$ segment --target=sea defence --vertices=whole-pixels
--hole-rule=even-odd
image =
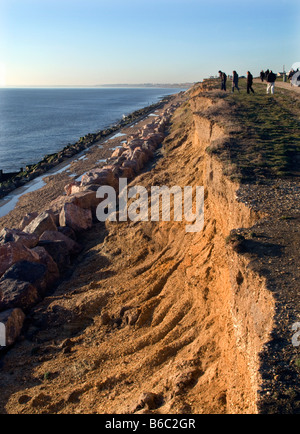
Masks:
[[[179,105],[173,104],[164,112],[163,116],[155,118],[136,134],[129,137],[125,144],[114,152],[109,160],[109,164],[99,169],[95,169],[83,175],[81,181],[76,181],[65,186],[65,195],[58,198],[50,204],[48,210],[41,213],[36,212],[25,216],[18,229],[3,229],[0,234],[0,311],[2,323],[7,326],[7,338],[8,345],[12,345],[18,337],[22,328],[26,313],[44,297],[47,292],[53,288],[75,255],[81,252],[82,247],[75,241],[76,235],[92,228],[94,222],[97,222],[96,210],[100,201],[95,195],[100,186],[112,186],[118,192],[118,181],[120,177],[130,181],[139,174],[153,156],[158,147],[164,140],[167,127],[174,112]],[[141,114],[150,113],[149,108]]]
[[[147,107],[135,111],[127,116],[114,125],[112,125],[96,133],[90,133],[85,136],[80,138],[76,143],[67,145],[60,151],[50,155],[46,155],[40,162],[21,168],[19,172],[4,173],[0,169],[0,199],[16,189],[21,187],[59,165],[80,153],[83,151],[88,149],[100,140],[107,139],[124,127],[138,121],[152,112],[160,108],[173,97],[165,97],[159,102]]]

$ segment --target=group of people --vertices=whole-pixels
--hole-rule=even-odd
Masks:
[[[271,72],[269,69],[265,71],[262,70],[260,74],[260,77],[262,82],[266,81],[268,85],[267,86],[267,94],[271,93],[274,94],[275,84],[275,82],[277,78],[276,74],[271,70]]]
[[[275,83],[277,76],[272,71],[268,70],[266,72],[262,71],[260,76],[261,76],[262,81],[266,80],[268,85],[267,88],[267,94],[274,94],[275,87]],[[237,89],[240,93],[239,82],[239,76],[237,72],[233,70],[232,79],[232,93]],[[253,88],[253,76],[249,70],[247,73],[247,92],[249,95],[252,91],[253,95],[255,92]],[[225,72],[219,71],[219,75],[221,80],[221,90],[227,91],[227,76]]]
[[[292,68],[288,75],[288,79],[291,80],[292,80],[293,76],[297,73],[299,72],[299,68],[298,67],[296,71],[293,69]]]

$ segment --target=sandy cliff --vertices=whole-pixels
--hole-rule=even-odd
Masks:
[[[156,158],[130,185],[144,185],[148,190],[153,186],[205,186],[205,225],[203,231],[193,234],[185,232],[185,222],[144,222],[96,224],[79,239],[85,248],[73,264],[73,271],[53,293],[32,309],[24,328],[23,335],[3,360],[0,374],[1,412],[16,413],[255,413],[267,411],[266,400],[276,401],[273,388],[266,389],[262,354],[268,359],[266,347],[276,327],[276,294],[270,289],[268,274],[262,273],[252,245],[254,227],[268,216],[262,209],[255,209],[239,199],[237,192],[241,186],[225,175],[223,162],[205,150],[210,146],[225,139],[228,132],[223,124],[207,115],[207,110],[217,102],[215,98],[203,93],[201,87],[195,87],[188,98],[175,112],[168,128],[168,134]],[[287,393],[280,401],[286,410],[296,410],[298,398]],[[272,381],[280,381],[273,372]],[[291,367],[290,374],[298,376]]]

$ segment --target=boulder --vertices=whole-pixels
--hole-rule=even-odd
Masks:
[[[30,283],[16,280],[12,279],[6,279],[1,281],[0,282],[0,311],[2,311],[14,308],[19,308],[26,312],[37,303],[40,297],[37,288]]]
[[[47,230],[50,230],[57,231],[57,227],[54,220],[52,213],[47,212],[43,212],[37,216],[29,225],[24,228],[24,232],[26,233],[33,234],[39,237]]]
[[[38,247],[42,247],[52,258],[53,260],[57,265],[58,269],[60,273],[64,273],[71,263],[69,250],[68,249],[66,243],[63,241],[40,241]]]
[[[125,149],[125,151],[120,158],[120,160],[125,161],[125,160],[129,160],[131,159],[133,154],[133,150],[129,148],[127,149]]]
[[[81,186],[85,186],[91,184],[96,184],[104,186],[111,186],[115,188],[116,190],[118,187],[118,181],[114,173],[113,172],[112,168],[104,168],[100,169],[96,169],[92,171],[87,173],[82,177]]]
[[[158,133],[156,134],[152,134],[147,137],[144,137],[152,143],[157,147],[158,145],[162,143],[165,138],[165,135],[162,133]]]
[[[146,153],[141,150],[143,149],[139,148],[136,148],[133,153],[131,160],[136,162],[137,164],[137,170],[138,172],[142,170],[147,162],[148,161],[148,157]]]
[[[127,143],[129,144],[126,146],[132,150],[136,149],[137,148],[142,146],[143,142],[143,140],[141,139],[135,139],[133,140]]]
[[[74,194],[78,193],[82,191],[81,182],[77,183],[77,184],[72,186],[71,189],[71,195]]]
[[[71,203],[72,201],[72,196],[60,196],[50,203],[50,209],[51,209],[53,213],[60,215],[60,213],[63,207],[66,203]],[[58,225],[59,227],[59,223],[58,221]]]
[[[40,241],[64,241],[68,250],[71,255],[76,255],[80,253],[82,249],[82,247],[76,242],[62,233],[57,231],[45,231],[40,238]]]
[[[75,232],[70,228],[66,227],[60,227],[59,225],[58,230],[58,231],[74,241],[78,240],[77,239]]]
[[[56,226],[59,226],[59,212],[51,209],[52,208],[50,208],[45,211],[45,212],[51,215],[53,219]]]
[[[126,160],[122,165],[120,169],[121,169],[121,178],[126,178],[129,180],[133,179],[138,170],[138,167],[136,162],[134,161]]]
[[[156,147],[149,141],[148,140],[144,142],[142,146],[142,150],[145,152],[149,159],[152,158],[153,158]]]
[[[93,223],[92,216],[92,211],[88,209],[83,209],[72,203],[66,203],[63,207],[60,216],[60,226],[66,226],[72,228],[76,232],[80,232],[91,228]]]
[[[64,190],[67,196],[69,196],[73,194],[74,193],[78,193],[80,190],[80,182],[74,181],[72,183],[68,184],[64,187]]]
[[[14,264],[22,261],[39,262],[39,256],[31,250],[19,243],[9,242],[3,245],[0,245],[0,277]]]
[[[19,230],[24,230],[24,228],[30,224],[38,215],[38,213],[36,212],[28,214],[23,218],[23,219],[19,227],[21,229]]]
[[[45,288],[46,289],[51,289],[59,279],[60,275],[59,269],[58,266],[52,257],[43,247],[39,246],[33,249],[34,252],[38,254],[40,261],[40,263],[46,266],[45,283],[46,283]]]
[[[85,190],[85,191],[78,193],[77,193],[72,196],[73,198],[72,203],[80,208],[85,209],[89,209],[93,211],[95,211],[100,201],[96,196],[97,190],[96,191],[92,190]],[[100,186],[98,184],[98,190]]]
[[[111,158],[117,158],[121,157],[125,150],[124,146],[123,148],[118,148],[112,153]]]
[[[152,134],[155,134],[157,132],[155,127],[153,126],[146,128],[143,129],[142,136],[141,136],[142,138],[147,137]]]
[[[37,288],[41,295],[45,293],[48,286],[46,276],[47,271],[47,267],[43,264],[35,262],[22,261],[13,265],[5,272],[0,281],[1,284],[7,279],[24,282],[28,282]],[[40,259],[38,253],[34,252],[38,257],[39,261]]]
[[[0,245],[3,245],[9,242],[19,242],[26,247],[30,249],[34,247],[38,244],[38,238],[36,235],[32,234],[28,234],[18,229],[10,229],[4,228],[0,233]]]
[[[14,344],[21,333],[25,318],[25,316],[22,310],[18,308],[12,309],[0,313],[0,323],[4,324],[5,329],[6,339],[6,346],[10,346]]]

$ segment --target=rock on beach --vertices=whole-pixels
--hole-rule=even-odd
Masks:
[[[0,314],[0,323],[4,324],[6,335],[6,346],[10,346],[14,344],[20,335],[25,319],[25,315],[21,309],[18,308],[14,309],[10,309],[1,313]]]

